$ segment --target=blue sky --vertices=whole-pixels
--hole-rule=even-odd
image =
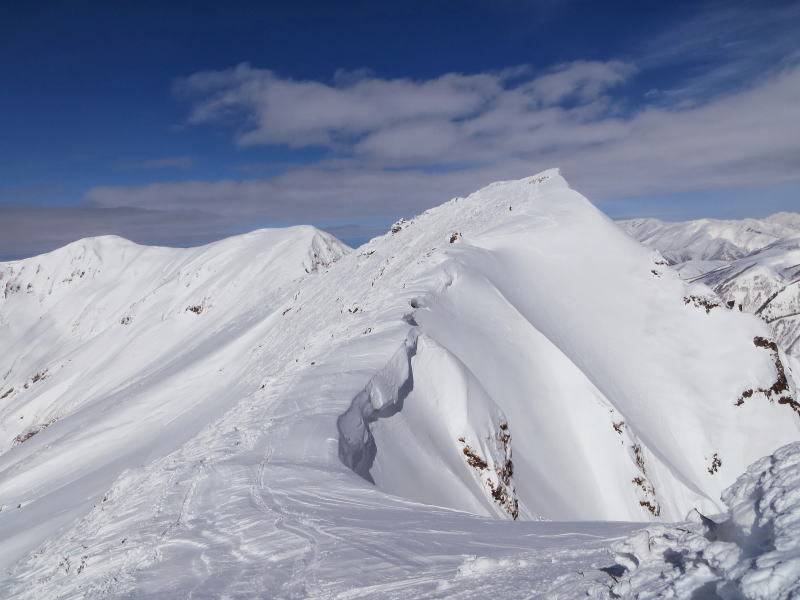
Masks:
[[[116,233],[147,244],[192,245],[258,227],[312,222],[355,244],[382,231],[392,222],[498,179],[520,177],[558,165],[571,183],[613,217],[656,216],[668,219],[757,216],[800,208],[800,10],[797,2],[585,2],[576,0],[428,2],[374,2],[238,2],[38,3],[4,7],[0,32],[0,258],[41,253],[83,236]]]

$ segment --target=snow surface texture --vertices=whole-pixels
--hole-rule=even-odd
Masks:
[[[695,511],[691,522],[676,526],[649,527],[615,546],[618,569],[608,569],[617,575],[618,582],[613,588],[612,597],[637,598],[705,598],[769,600],[796,598],[800,595],[800,443],[795,442],[756,462],[721,496],[730,510],[725,516],[710,519]]]
[[[677,223],[669,223],[653,219],[641,219],[620,222],[621,226],[636,239],[659,251],[680,273],[683,279],[705,283],[714,289],[724,303],[758,315],[769,324],[776,342],[789,354],[800,360],[800,214],[779,213],[762,220],[721,221],[708,219]]]
[[[555,170],[521,180],[497,183],[395,225],[390,232],[352,252],[328,235],[309,227],[259,231],[195,249],[145,248],[115,237],[84,240],[39,257],[0,265],[6,292],[0,300],[0,336],[9,351],[0,356],[0,596],[27,598],[175,596],[296,598],[548,596],[570,598],[608,583],[606,545],[636,527],[627,523],[543,523],[536,520],[680,520],[693,506],[709,514],[723,509],[718,496],[752,461],[799,437],[800,425],[792,366],[758,317],[720,306],[709,288],[685,282],[654,252],[639,245],[566,184]]]

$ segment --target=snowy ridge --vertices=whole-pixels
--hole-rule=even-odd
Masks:
[[[5,510],[22,503],[40,523],[41,535],[26,527],[25,521],[6,513],[3,552],[15,553],[42,535],[86,511],[86,495],[99,497],[125,467],[174,450],[237,400],[242,386],[236,381],[214,381],[222,356],[245,341],[242,337],[250,320],[274,310],[286,295],[294,294],[295,280],[344,254],[346,248],[334,238],[307,226],[282,230],[263,230],[196,249],[145,248],[115,237],[82,240],[47,255],[3,265],[12,293],[0,301],[2,335],[17,352],[0,357],[2,377],[0,396],[0,504]]]
[[[0,300],[0,323],[5,341],[17,351],[0,358],[0,372],[4,373],[0,425],[0,449],[7,449],[22,427],[34,427],[71,411],[57,395],[36,393],[28,388],[53,376],[69,362],[86,361],[69,369],[73,374],[66,384],[78,388],[83,401],[88,401],[86,379],[98,377],[121,386],[127,377],[142,377],[142,370],[155,369],[181,343],[187,349],[198,345],[198,336],[209,324],[207,318],[200,322],[197,318],[205,311],[212,313],[215,326],[233,322],[266,300],[294,280],[336,260],[346,252],[346,247],[329,235],[307,226],[280,230],[263,230],[201,247],[186,250],[140,246],[113,235],[79,241],[40,257],[0,265],[0,281],[5,281],[5,295]],[[37,399],[21,404],[20,399],[34,395]],[[60,405],[48,406],[51,400]]]
[[[92,252],[94,241],[2,267],[14,290],[0,307],[2,334],[20,351],[1,359],[2,387],[14,390],[0,401],[0,419],[6,443],[0,456],[0,562],[7,573],[0,594],[24,597],[109,597],[133,593],[175,595],[197,590],[209,596],[329,597],[359,588],[361,596],[416,597],[423,589],[451,597],[474,590],[484,562],[463,555],[487,553],[486,537],[499,536],[530,557],[588,535],[620,535],[625,526],[574,525],[562,542],[544,541],[552,527],[525,519],[679,519],[692,507],[716,513],[719,495],[749,463],[800,434],[791,367],[759,318],[717,305],[709,288],[684,282],[655,255],[625,235],[552,170],[523,180],[497,183],[397,224],[386,234],[349,253],[336,240],[311,228],[261,231],[190,250],[147,248],[115,242],[122,250]],[[489,564],[516,572],[526,568],[500,543]],[[565,573],[554,568],[535,584],[546,588]],[[559,582],[573,594],[578,583],[570,578]],[[77,280],[58,284],[79,267]],[[446,522],[449,534],[433,535]]]

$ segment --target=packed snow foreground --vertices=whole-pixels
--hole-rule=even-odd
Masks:
[[[749,598],[768,588],[787,597],[797,586],[795,555],[784,534],[797,504],[792,445],[772,457],[773,470],[763,461],[725,493],[751,463],[800,438],[800,409],[792,364],[761,319],[727,306],[706,285],[684,282],[657,252],[641,247],[552,171],[517,181],[498,183],[394,225],[389,233],[354,250],[310,226],[258,231],[194,249],[147,248],[113,236],[82,240],[45,255],[0,265],[0,569],[0,598],[184,597],[205,598],[503,598],[655,595],[697,589],[739,590]],[[717,520],[673,526],[651,524],[680,521],[694,509]],[[789,507],[763,509],[768,489]]]

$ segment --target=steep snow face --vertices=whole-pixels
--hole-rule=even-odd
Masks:
[[[769,324],[776,342],[790,354],[800,358],[800,214],[779,213],[763,220],[723,221],[702,220],[684,223],[666,223],[650,219],[622,222],[622,227],[637,239],[660,252],[671,261],[684,279],[705,283],[714,289],[723,302],[756,314]],[[724,245],[728,250],[718,251]]]
[[[795,598],[800,590],[800,443],[795,442],[754,463],[722,496],[728,509],[725,515],[712,520],[696,512],[691,515],[692,522],[676,526],[649,527],[616,546],[621,579],[613,588],[614,597],[656,598],[680,597],[745,598],[755,600],[775,600]]]
[[[740,258],[780,240],[800,235],[800,214],[782,212],[763,219],[724,220],[706,219],[684,222],[666,222],[658,219],[648,218],[619,221],[620,226],[636,239],[645,244],[660,251],[663,256],[673,264],[682,263],[692,260],[717,260],[730,261]]]
[[[94,593],[113,597],[136,590],[165,595],[212,588],[215,595],[285,597],[327,596],[364,583],[355,577],[365,569],[382,582],[406,580],[422,568],[413,555],[443,548],[436,564],[451,564],[464,546],[482,548],[495,533],[523,540],[485,519],[679,519],[692,507],[717,511],[719,494],[752,461],[800,434],[789,364],[758,318],[717,305],[709,288],[683,282],[656,253],[642,248],[566,184],[556,170],[521,180],[496,184],[426,212],[349,253],[333,239],[310,228],[258,232],[194,250],[147,249],[117,240],[95,240],[1,267],[16,282],[1,308],[4,338],[17,350],[3,362],[2,424],[6,442],[0,460],[0,562],[8,571],[0,595],[81,597]],[[466,541],[448,544],[397,525],[415,516],[420,532],[444,521]],[[350,561],[345,571],[328,556]],[[115,252],[94,248],[110,241]]]
[[[776,424],[784,441],[796,438],[798,422],[790,404],[778,404],[780,398],[792,399],[781,355],[756,343],[769,334],[754,318],[717,306],[705,287],[687,286],[655,257],[620,234],[619,230],[553,173],[544,181],[528,180],[492,186],[458,203],[462,205],[448,259],[428,274],[440,291],[418,295],[411,302],[420,331],[453,356],[453,372],[447,388],[469,390],[424,403],[425,409],[412,408],[413,395],[394,417],[377,420],[373,430],[377,448],[373,479],[385,489],[440,504],[468,508],[455,480],[443,486],[419,485],[420,491],[401,491],[404,479],[395,473],[427,472],[422,456],[443,456],[441,436],[450,435],[449,461],[464,453],[476,479],[495,478],[498,468],[475,466],[456,440],[473,449],[475,439],[497,441],[500,423],[507,423],[520,514],[525,517],[642,519],[655,517],[680,518],[695,504],[714,511],[719,493],[748,463],[738,435],[759,420],[764,424],[756,439],[769,440]],[[430,407],[456,414],[461,410],[455,399],[468,394],[490,398],[502,416],[480,433],[436,430],[441,422]],[[415,231],[432,231],[443,217],[452,222],[446,206],[425,213],[395,235],[409,237]],[[442,467],[436,466],[429,478],[445,480]],[[451,371],[439,366],[442,379]],[[485,462],[498,464],[497,453]]]

